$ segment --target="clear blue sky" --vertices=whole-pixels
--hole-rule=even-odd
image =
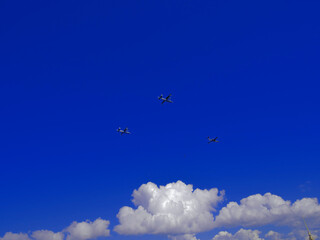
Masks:
[[[80,221],[102,217],[111,221],[111,227],[117,224],[116,214],[122,206],[130,204],[132,190],[149,181],[162,185],[179,180],[203,189],[215,187],[226,190],[227,201],[237,201],[252,194],[271,192],[291,201],[304,197],[320,197],[319,159],[320,129],[319,93],[320,19],[319,14],[320,2],[307,0],[235,1],[192,1],[188,0],[136,1],[98,1],[68,0],[32,1],[1,0],[0,5],[0,157],[1,164],[0,185],[0,237],[7,231],[20,232],[42,229],[59,231],[75,220]],[[166,94],[172,93],[173,104],[160,104],[157,98],[161,93]],[[132,135],[120,136],[115,130],[119,127],[129,127]],[[207,144],[207,136],[219,136],[220,143]],[[115,239],[141,239],[141,237],[123,237],[113,233]]]

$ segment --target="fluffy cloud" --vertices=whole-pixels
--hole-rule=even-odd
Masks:
[[[30,239],[27,234],[19,233],[18,234],[16,233],[7,232],[2,239],[1,237],[0,240],[30,240]]]
[[[109,221],[98,218],[94,222],[86,221],[78,223],[79,222],[73,222],[71,225],[61,232],[55,233],[51,231],[47,230],[40,230],[32,232],[30,237],[28,234],[19,233],[19,234],[8,232],[0,240],[64,240],[66,237],[66,240],[83,240],[94,239],[100,237],[106,237],[110,235],[110,231],[108,227],[110,223]]]
[[[212,238],[212,240],[228,240],[232,239],[233,235],[230,233],[226,231],[220,231],[219,233]]]
[[[93,239],[99,237],[106,237],[110,235],[110,230],[108,230],[108,227],[110,223],[109,221],[99,218],[94,221],[95,222],[86,221],[78,223],[79,222],[73,222],[65,231],[68,233],[67,240],[82,240]]]
[[[43,230],[37,230],[39,231],[34,231],[31,236],[33,239],[38,240],[63,240],[64,236],[64,234],[60,232],[56,233],[52,232],[53,231]]]
[[[320,206],[316,198],[304,198],[293,203],[284,200],[279,196],[267,193],[264,195],[256,194],[240,200],[240,204],[233,202],[228,203],[226,207],[222,208],[214,223],[214,227],[239,226],[247,227],[254,226],[260,226],[270,224],[279,225],[296,226],[301,224],[301,217],[312,219],[314,224],[320,224]]]
[[[231,233],[224,231],[219,232],[217,235],[212,238],[212,240],[262,240],[264,239],[259,236],[261,233],[261,232],[257,230],[251,230],[241,229],[233,235]]]
[[[224,227],[248,227],[269,225],[288,226],[294,229],[290,234],[281,234],[270,230],[264,237],[271,240],[295,240],[307,237],[301,217],[305,217],[311,229],[320,226],[320,206],[316,198],[303,198],[292,203],[278,196],[267,192],[265,195],[257,194],[241,199],[240,203],[230,202],[217,213],[216,211],[217,205],[224,199],[224,192],[214,188],[208,190],[195,189],[191,186],[179,181],[162,186],[158,186],[151,182],[141,185],[138,189],[133,191],[132,201],[136,208],[125,206],[120,209],[117,215],[119,223],[114,229],[117,233],[126,235],[149,234],[166,234],[172,240],[198,240],[195,234],[215,228]],[[28,234],[7,232],[0,240],[86,240],[110,236],[109,221],[99,218],[94,221],[74,222],[62,231],[57,233],[47,230],[34,231]],[[216,235],[212,240],[226,240],[230,239],[247,240],[261,240],[259,231],[240,229],[237,233],[233,234],[223,231]],[[320,232],[312,230],[312,235],[316,239]]]
[[[219,191],[215,188],[208,190],[193,189],[193,185],[187,185],[180,181],[159,187],[151,182],[141,185],[139,189],[134,191],[132,201],[137,208],[133,208],[126,206],[121,208],[117,216],[119,220],[120,224],[113,229],[121,234],[168,234],[172,240],[196,240],[195,234],[201,232],[215,228],[222,227],[247,227],[269,225],[275,225],[290,226],[295,228],[302,227],[302,216],[308,219],[311,227],[320,226],[320,206],[316,198],[303,198],[292,203],[283,199],[279,196],[268,193],[264,195],[258,194],[250,196],[241,200],[240,203],[231,202],[221,209],[215,220],[213,214],[218,203],[223,199],[224,193]],[[233,235],[227,232],[220,232],[215,238],[244,239],[251,239],[260,240],[259,231],[255,230],[246,230],[242,229]],[[285,236],[275,232],[271,231],[265,235],[265,238],[273,240],[288,239],[299,239],[298,233],[292,233]]]
[[[271,230],[264,236],[268,239],[273,240],[281,240],[283,239],[283,235],[277,232]]]
[[[280,236],[283,238],[279,240],[299,240],[303,239],[305,240],[309,240],[309,238],[306,229],[294,229],[294,230],[287,235],[288,236],[282,237],[284,235],[280,234]],[[318,239],[320,231],[318,230],[312,230],[310,231],[313,239]]]
[[[183,234],[181,235],[177,235],[173,236],[171,235],[167,236],[170,238],[168,239],[175,240],[200,240],[196,238],[195,234]]]
[[[239,231],[234,234],[232,234],[226,231],[222,231],[220,232],[211,239],[214,240],[265,240],[263,239],[270,240],[302,240],[300,239],[308,240],[308,235],[306,230],[304,229],[296,229],[293,231],[287,234],[282,234],[271,230],[266,234],[264,236],[265,238],[261,237],[261,232],[257,230],[244,229],[240,229]],[[317,234],[316,236],[317,231],[313,231],[312,234],[313,239],[318,239]]]
[[[212,213],[215,209],[216,205],[223,199],[224,192],[220,192],[215,188],[208,190],[193,189],[193,185],[187,185],[180,181],[159,187],[151,182],[141,185],[139,189],[134,191],[132,195],[133,199],[132,201],[137,208],[135,209],[126,206],[121,208],[117,216],[119,220],[120,224],[115,227],[115,231],[121,234],[168,234],[177,238],[183,237],[195,237],[192,234],[212,229],[213,225],[213,217]],[[182,236],[173,236],[180,234]]]
[[[307,229],[294,229],[294,230],[287,234],[284,234],[273,231],[272,230],[265,234],[265,238],[268,240],[305,240],[309,240],[308,234],[306,230]],[[313,240],[314,239],[318,239],[319,230],[313,230],[311,232]]]

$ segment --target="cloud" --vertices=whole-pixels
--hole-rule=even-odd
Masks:
[[[287,234],[283,234],[278,232],[272,231],[272,230],[265,234],[265,238],[268,240],[305,240],[309,240],[308,234],[306,230],[301,228],[299,229],[295,229]],[[311,232],[313,240],[314,239],[318,239],[319,230],[313,230]]]
[[[64,230],[60,232],[55,233],[51,231],[47,230],[41,230],[33,231],[30,235],[22,233],[17,234],[15,233],[7,232],[1,240],[65,240],[63,239],[70,240],[85,240],[94,239],[100,237],[106,237],[110,236],[110,231],[108,227],[110,223],[109,221],[99,218],[92,222],[88,220],[83,222],[74,222]]]
[[[8,232],[2,237],[4,238],[0,238],[0,240],[30,240],[30,239],[27,234],[20,233],[16,233]]]
[[[295,229],[286,236],[281,239],[282,240],[299,240],[303,239],[305,240],[309,240],[308,234],[306,230],[307,229]],[[320,231],[318,230],[310,230],[311,234],[313,239],[318,239],[319,237]]]
[[[216,205],[223,200],[224,192],[220,192],[215,188],[208,190],[193,189],[193,185],[187,185],[180,181],[159,187],[151,182],[141,185],[139,189],[134,191],[132,195],[133,199],[132,201],[137,208],[135,209],[126,206],[121,208],[117,214],[120,224],[113,229],[120,234],[130,235],[131,234],[167,234],[174,238],[180,239],[181,236],[174,235],[183,235],[192,239],[193,234],[212,229],[213,227],[213,215]]]
[[[233,235],[230,233],[226,231],[220,231],[219,233],[212,238],[212,240],[228,240],[232,239]]]
[[[208,189],[194,189],[192,185],[177,181],[161,187],[151,182],[142,185],[132,193],[134,208],[125,206],[120,209],[117,215],[120,223],[113,229],[120,234],[127,235],[150,234],[166,234],[172,240],[198,240],[195,234],[216,228],[227,227],[248,228],[268,225],[292,227],[293,231],[288,234],[281,234],[270,230],[264,237],[270,240],[296,240],[307,237],[302,218],[305,217],[314,239],[319,236],[320,232],[311,229],[320,228],[320,206],[316,198],[304,198],[291,202],[271,193],[251,195],[237,202],[230,202],[217,213],[217,205],[224,199],[224,191],[219,192],[217,188]],[[27,233],[17,233],[7,232],[0,240],[87,240],[110,236],[109,221],[99,218],[94,221],[74,222],[63,230],[57,233],[47,230],[41,230]],[[250,230],[240,229],[237,233],[233,234],[223,231],[216,235],[212,240],[241,239],[239,240],[251,239],[258,240],[262,239],[258,230]]]
[[[257,230],[253,230],[247,229],[249,230],[243,229],[241,229],[233,235],[231,233],[224,231],[219,232],[219,233],[212,238],[212,240],[262,240],[264,239],[259,236],[261,233],[261,232]]]
[[[169,235],[169,237],[168,235],[169,239],[174,240],[200,240],[196,238],[195,234],[183,234],[181,235],[173,235],[175,236]]]
[[[214,240],[265,240],[263,239],[270,240],[302,240],[300,239],[308,240],[308,235],[306,230],[304,229],[295,229],[291,232],[287,234],[282,234],[278,232],[271,230],[266,234],[263,236],[266,238],[260,237],[261,233],[259,230],[241,229],[239,231],[234,234],[232,234],[226,231],[222,231],[220,232],[211,239]],[[318,236],[315,233],[318,231],[313,231],[312,235],[315,240]]]
[[[277,232],[271,230],[266,234],[265,233],[265,237],[268,239],[273,240],[281,240],[283,239],[283,235]]]
[[[214,227],[226,227],[241,226],[246,227],[268,225],[268,224],[292,226],[296,226],[301,225],[302,216],[303,217],[312,219],[313,225],[320,225],[320,206],[316,198],[305,198],[296,201],[292,204],[290,201],[286,201],[276,195],[267,192],[265,195],[255,194],[241,200],[240,204],[233,202],[228,203],[227,206],[222,208],[215,220]]]
[[[56,233],[53,232],[48,230],[37,230],[39,231],[34,231],[31,236],[33,239],[38,240],[63,240],[64,238],[64,234],[60,232]]]
[[[79,222],[74,222],[67,228],[64,231],[68,233],[67,240],[82,240],[93,239],[99,237],[105,237],[110,236],[110,230],[108,230],[108,227],[110,223],[109,221],[99,218],[94,221],[95,222],[86,221],[78,223]]]
[[[307,218],[310,223],[310,227],[320,226],[320,206],[316,198],[305,198],[292,202],[285,200],[281,197],[270,193],[252,195],[242,199],[240,203],[234,202],[230,202],[224,207],[220,211],[214,219],[213,213],[215,213],[217,204],[223,200],[224,192],[220,192],[215,188],[208,190],[193,189],[193,185],[187,185],[180,181],[162,186],[158,186],[151,182],[141,185],[138,190],[134,190],[132,197],[132,201],[136,208],[125,206],[120,209],[117,216],[119,220],[120,224],[113,229],[120,234],[128,235],[145,234],[167,234],[171,240],[196,240],[195,234],[215,228],[222,227],[248,227],[269,225],[280,226],[288,226],[297,229],[303,227],[302,222],[302,217]],[[264,238],[259,236],[260,232],[257,230],[247,230],[241,229],[233,235],[227,232],[220,232],[215,238],[234,239],[252,239],[259,240]],[[296,230],[285,236],[273,231],[268,232],[264,237],[271,240],[290,239],[294,240],[305,235],[305,231],[301,230],[300,236]]]

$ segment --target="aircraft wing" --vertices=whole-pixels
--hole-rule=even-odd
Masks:
[[[163,100],[161,104],[165,103],[165,100]]]
[[[169,94],[166,98],[167,101],[169,98],[170,98],[172,94]]]

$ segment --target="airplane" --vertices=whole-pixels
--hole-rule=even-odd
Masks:
[[[170,94],[165,98],[164,99],[163,95],[162,93],[160,97],[157,98],[160,100],[162,100],[161,104],[166,103],[164,102],[174,103],[170,100],[171,94]]]
[[[220,142],[216,140],[218,139],[217,138],[219,137],[217,137],[210,139],[210,137],[208,137],[208,143],[215,142]]]
[[[120,127],[117,129],[118,130],[116,131],[121,133],[121,135],[126,134],[131,134],[128,130],[127,126],[123,131]]]
[[[303,219],[308,232],[309,240],[314,240],[309,230],[304,218]]]

